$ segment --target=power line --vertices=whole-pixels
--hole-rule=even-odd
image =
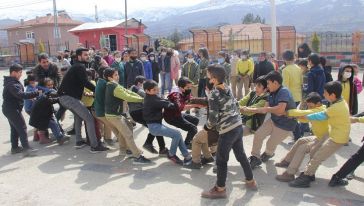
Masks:
[[[43,3],[49,2],[52,0],[38,0],[40,1],[35,1],[27,3],[22,3],[14,4],[10,6],[4,6],[0,7],[0,10],[7,9],[22,7],[32,5]]]

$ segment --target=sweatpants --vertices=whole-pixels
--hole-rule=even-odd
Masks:
[[[225,187],[225,185],[227,174],[227,163],[229,159],[229,154],[232,149],[237,160],[240,164],[244,171],[245,177],[248,181],[253,179],[253,173],[243,147],[243,140],[242,138],[243,134],[243,130],[242,126],[239,126],[226,133],[220,135],[218,142],[217,153],[216,157],[217,173],[217,180],[216,185],[219,187]]]
[[[165,117],[165,121],[169,124],[188,132],[185,140],[185,145],[190,144],[194,136],[196,135],[197,131],[197,126],[199,122],[199,120],[198,118],[191,115],[185,114],[181,114],[181,116],[177,118],[171,119],[166,119]]]
[[[273,155],[278,145],[292,133],[291,131],[287,131],[276,127],[271,119],[269,119],[263,123],[255,133],[254,136],[253,145],[251,154],[256,157],[260,158],[262,145],[264,140],[267,136],[270,136],[267,142],[266,141],[266,146],[265,153],[268,155]]]
[[[23,148],[28,148],[29,146],[28,140],[27,137],[27,127],[21,110],[11,109],[5,109],[3,108],[2,112],[8,120],[10,127],[10,133],[11,147],[14,149],[18,147],[19,145],[19,138]]]

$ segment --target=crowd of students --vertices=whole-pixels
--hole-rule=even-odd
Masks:
[[[133,164],[148,164],[152,161],[145,156],[134,140],[133,127],[138,123],[148,128],[149,133],[142,147],[151,153],[166,157],[174,163],[193,169],[200,169],[203,165],[215,162],[214,170],[217,174],[216,186],[200,194],[206,198],[226,198],[226,188],[227,164],[231,149],[244,171],[247,189],[257,190],[257,184],[254,179],[253,170],[273,157],[277,146],[290,136],[294,137],[293,146],[287,154],[276,166],[287,168],[285,172],[275,177],[279,181],[288,182],[291,187],[309,187],[320,164],[349,142],[350,123],[364,122],[363,113],[358,114],[358,94],[362,89],[362,84],[358,76],[358,65],[344,65],[340,68],[337,81],[332,81],[331,68],[327,68],[325,59],[311,52],[306,44],[298,48],[298,56],[292,51],[287,50],[282,55],[285,64],[279,66],[273,54],[261,52],[256,64],[247,51],[233,51],[231,57],[227,51],[218,52],[215,63],[209,56],[207,48],[200,48],[196,54],[190,50],[181,60],[178,51],[167,48],[160,48],[156,51],[146,47],[139,57],[136,50],[116,51],[111,55],[107,47],[98,52],[94,49],[78,48],[71,56],[71,61],[67,60],[68,52],[58,57],[58,63],[51,63],[47,54],[40,54],[38,58],[39,64],[26,76],[26,90],[20,81],[23,70],[21,65],[15,64],[10,67],[10,75],[4,77],[3,105],[2,110],[10,124],[11,154],[21,153],[25,156],[33,156],[37,152],[28,144],[27,127],[22,112],[24,105],[26,113],[30,116],[29,126],[35,127],[33,141],[37,141],[41,144],[48,144],[54,141],[47,132],[49,127],[58,144],[62,145],[70,139],[63,130],[59,122],[63,119],[66,110],[70,110],[74,116],[75,148],[81,148],[89,145],[92,153],[107,151],[115,142],[112,138],[112,132],[117,139],[119,147],[119,155],[133,157]],[[329,185],[334,186],[349,184],[345,178],[357,168],[363,160],[363,145],[332,178]],[[250,134],[254,136],[250,158],[245,154],[242,137]],[[303,172],[295,176],[306,154],[310,155],[310,160]],[[198,131],[198,125],[201,121],[201,112],[206,110],[207,119],[202,130]],[[168,150],[164,141],[164,136],[173,139]],[[82,138],[81,127],[85,123],[86,139]],[[187,136],[183,138],[181,132],[177,128],[187,132]],[[153,144],[155,138],[158,143],[158,151]],[[262,144],[267,139],[266,146],[262,153]],[[182,155],[182,160],[177,153],[178,148]],[[59,103],[57,111],[52,106]]]

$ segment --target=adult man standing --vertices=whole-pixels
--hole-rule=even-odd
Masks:
[[[75,120],[76,136],[76,147],[81,148],[86,145],[86,141],[82,140],[81,132],[81,128],[82,120],[86,122],[87,131],[91,146],[91,153],[95,153],[108,150],[97,139],[95,131],[95,125],[93,117],[84,105],[80,101],[85,87],[95,93],[95,86],[89,81],[87,77],[86,68],[85,64],[89,62],[90,58],[89,54],[88,49],[84,48],[78,48],[76,51],[76,55],[77,59],[70,69],[64,77],[59,89],[60,98],[59,99],[61,105],[67,109],[69,109],[74,115]]]
[[[60,72],[59,69],[56,64],[49,62],[49,56],[45,53],[41,53],[38,57],[38,63],[35,67],[32,72],[40,86],[44,86],[44,80],[45,78],[49,78],[53,80],[54,84],[54,87],[57,88],[60,86],[61,79],[62,77]]]
[[[267,75],[269,72],[274,71],[274,67],[272,62],[268,61],[268,56],[267,52],[261,52],[259,56],[259,63],[255,65],[255,67],[253,75],[253,81],[254,81],[259,77],[265,75]]]

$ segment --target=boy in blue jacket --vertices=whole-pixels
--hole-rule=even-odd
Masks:
[[[140,60],[142,61],[144,68],[145,77],[147,80],[151,80],[153,79],[152,66],[151,62],[147,59],[147,54],[144,52],[143,51],[140,55]]]

